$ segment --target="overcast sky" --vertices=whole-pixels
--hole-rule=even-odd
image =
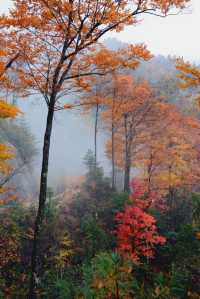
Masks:
[[[123,41],[132,43],[137,42],[145,42],[153,53],[154,54],[173,55],[182,56],[186,59],[200,62],[200,39],[199,35],[200,23],[200,0],[191,0],[190,13],[184,13],[180,15],[176,16],[170,16],[165,19],[153,16],[146,16],[143,20],[142,24],[137,25],[137,27],[129,27],[123,32],[116,34],[109,34],[109,36],[115,37]],[[0,8],[0,12],[5,11],[11,6],[13,0],[0,0],[1,4]]]

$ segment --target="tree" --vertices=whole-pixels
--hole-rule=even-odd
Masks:
[[[126,116],[128,121],[126,126],[122,121],[121,127],[118,121],[119,126],[115,136],[115,163],[119,168],[124,169],[125,165],[126,147],[131,158],[130,168],[136,169],[139,177],[144,181],[146,192],[150,194],[155,191],[160,198],[168,193],[172,193],[178,188],[184,188],[191,191],[193,186],[198,184],[199,176],[200,172],[198,160],[199,160],[199,127],[200,123],[196,117],[192,117],[184,114],[173,104],[168,104],[161,99],[157,99],[151,96],[145,95],[145,89],[142,89],[142,96],[138,96],[139,100],[137,107],[137,87],[140,91],[140,85],[134,88],[135,93],[130,99],[130,103],[126,106],[119,109],[122,116],[124,112],[127,112]],[[109,140],[107,146],[107,155],[112,160],[112,141]],[[131,101],[135,102],[135,107]]]
[[[199,177],[198,154],[199,142],[199,123],[198,119],[184,115],[172,104],[158,103],[154,108],[155,118],[151,125],[145,126],[145,129],[140,136],[140,148],[135,157],[135,162],[141,173],[140,177],[144,180],[146,186],[149,193],[155,192],[163,197],[167,194],[173,195],[174,191],[179,188],[184,188],[191,191],[193,186],[198,183]],[[171,197],[171,203],[175,202]]]
[[[10,280],[19,282],[20,278],[17,275],[17,271],[15,271],[15,266],[20,264],[20,232],[19,228],[16,223],[5,214],[1,218],[1,222],[0,235],[1,233],[0,242],[0,277],[1,291],[4,295],[4,298],[8,298],[13,295],[13,291],[17,292],[16,291],[15,285],[10,283]]]
[[[27,256],[27,252],[25,247],[29,248],[30,243],[27,243],[29,228],[27,225],[27,219],[31,218],[26,209],[25,209],[19,204],[2,210],[0,214],[0,220],[1,224],[0,233],[1,237],[0,238],[0,280],[1,289],[0,294],[0,298],[25,298],[28,287],[28,275]]]
[[[101,252],[93,258],[89,265],[84,265],[83,270],[83,274],[84,282],[76,298],[78,299],[81,298],[87,299],[91,298],[100,299],[107,299],[112,298],[114,299],[131,298],[133,293],[133,284],[134,280],[131,274],[132,268],[132,264],[126,261],[122,261],[119,256],[115,253],[107,253]]]
[[[143,257],[150,258],[154,257],[154,249],[155,245],[159,244],[163,245],[166,241],[164,237],[159,236],[157,231],[155,218],[146,212],[145,210],[148,205],[145,201],[136,199],[135,196],[136,194],[133,194],[132,199],[136,200],[132,204],[127,206],[124,211],[120,212],[116,215],[116,219],[118,223],[116,230],[117,240],[117,249],[120,254],[126,258],[130,259],[137,263],[140,262]],[[139,194],[141,191],[139,189]]]
[[[92,257],[101,250],[105,250],[109,248],[111,243],[113,245],[112,233],[111,233],[113,221],[112,222],[113,204],[112,197],[113,193],[111,189],[109,179],[104,176],[103,169],[99,165],[95,165],[95,159],[92,152],[89,150],[84,159],[85,164],[87,168],[87,172],[85,178],[85,180],[82,185],[79,192],[77,192],[76,196],[67,207],[67,213],[66,226],[74,241],[76,256],[76,264],[80,263],[80,261],[87,260]]]
[[[165,0],[157,0],[149,1],[143,0],[130,2],[124,1],[105,1],[89,0],[85,1],[71,0],[66,1],[60,0],[31,0],[27,2],[23,0],[14,0],[14,7],[10,12],[8,16],[2,16],[0,20],[1,28],[5,28],[2,34],[6,44],[7,51],[12,54],[20,53],[19,62],[18,66],[13,67],[18,76],[19,85],[18,90],[25,96],[39,92],[43,97],[47,104],[48,111],[44,139],[43,156],[40,185],[39,204],[35,227],[31,268],[30,299],[37,297],[36,292],[36,287],[38,278],[37,263],[37,255],[40,231],[43,222],[46,198],[50,143],[52,130],[53,120],[55,111],[64,107],[60,103],[60,99],[78,86],[85,85],[84,77],[92,75],[102,74],[111,62],[115,64],[111,67],[116,67],[121,61],[116,57],[111,61],[105,60],[109,51],[96,53],[95,45],[103,35],[112,30],[122,31],[125,25],[131,25],[137,23],[137,16],[143,13],[160,14],[165,16],[171,8],[183,8],[189,0],[175,0],[171,1]]]
[[[5,189],[2,187],[5,185],[7,176],[10,175],[12,169],[8,162],[10,160],[14,157],[14,149],[10,146],[1,143],[0,146],[0,172],[1,178],[0,189],[0,193],[2,193]],[[19,55],[15,55],[12,59],[11,57],[7,62],[7,54],[8,54],[5,50],[0,52],[0,86],[3,85],[9,85],[10,83],[9,79],[6,72],[7,72]],[[19,109],[14,105],[7,103],[4,99],[0,99],[0,119],[4,120],[7,119],[11,118],[12,119],[16,117],[19,113]]]
[[[32,180],[32,164],[37,153],[36,146],[36,142],[34,137],[31,133],[29,128],[23,118],[19,118],[14,120],[0,120],[0,142],[9,145],[13,150],[14,157],[10,163],[11,168],[8,174],[3,176],[0,180],[0,185],[5,187],[8,183],[14,185],[14,188],[20,196],[30,195],[30,190],[31,189],[27,190],[29,186],[33,188],[32,182],[29,182],[29,176]]]
[[[110,106],[106,112],[107,122],[111,122],[111,127],[112,137],[111,142],[109,141],[107,145],[107,152],[109,157],[113,160],[113,156],[115,154],[119,156],[115,158],[113,164],[117,163],[118,158],[118,166],[122,167],[124,171],[124,191],[129,193],[130,189],[130,178],[133,159],[136,144],[136,140],[146,121],[149,116],[152,109],[152,105],[154,104],[153,93],[147,82],[140,80],[139,82],[131,76],[118,76],[115,85],[115,97],[112,103],[112,96]],[[116,148],[114,154],[114,146]]]
[[[200,103],[200,96],[199,92],[200,80],[200,70],[198,66],[194,65],[189,62],[185,62],[184,60],[179,58],[180,59],[177,59],[176,67],[178,71],[177,78],[178,76],[179,82],[179,87],[183,90],[189,90],[189,95],[191,98],[191,93],[194,93],[194,96],[193,101],[191,101],[194,110],[196,115],[198,115],[198,112],[196,108],[199,107]]]
[[[132,59],[130,62],[129,53],[126,52],[125,47],[120,51],[123,55],[123,60],[125,64],[122,62],[120,66],[116,70],[116,68],[109,74],[100,79],[93,79],[93,86],[92,90],[85,95],[82,99],[81,104],[84,107],[85,111],[91,110],[95,110],[94,142],[94,148],[95,160],[97,163],[97,137],[100,114],[101,113],[107,126],[111,126],[112,144],[112,185],[113,191],[115,188],[115,170],[114,143],[115,127],[117,124],[117,120],[119,117],[119,110],[122,103],[124,101],[122,91],[122,87],[120,87],[120,83],[123,79],[123,72],[128,69],[134,70],[139,67],[140,63],[143,61],[147,61],[153,57],[143,44],[139,44],[132,47]]]
[[[199,87],[200,83],[200,71],[198,67],[188,62],[184,62],[184,60],[183,59],[179,59],[178,58],[176,67],[179,72],[178,77],[179,78],[182,80],[181,85],[181,87],[185,89],[190,88],[195,88]]]
[[[102,114],[102,117],[104,121],[104,126],[110,133],[111,131],[111,150],[112,172],[112,189],[115,190],[116,180],[116,163],[115,158],[116,160],[115,153],[115,134],[117,131],[120,121],[120,109],[122,108],[124,99],[119,97],[118,92],[119,94],[119,90],[118,83],[120,79],[119,75],[114,74],[111,78],[112,85],[109,81],[109,85],[106,91],[106,97],[104,98],[105,110]]]
[[[81,103],[83,106],[86,113],[90,112],[90,109],[94,114],[94,156],[95,162],[94,160],[95,165],[95,169],[97,165],[97,153],[98,155],[97,148],[97,141],[99,126],[98,127],[99,120],[99,116],[101,105],[102,105],[100,96],[102,87],[101,82],[94,82],[93,90],[87,96],[82,99]]]

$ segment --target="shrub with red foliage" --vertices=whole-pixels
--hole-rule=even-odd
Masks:
[[[146,204],[147,205],[143,208],[155,208],[159,210],[161,212],[163,212],[167,210],[167,206],[163,197],[161,193],[160,195],[159,192],[152,191],[149,191],[147,186],[144,181],[136,178],[131,182],[131,188],[132,192],[131,196],[131,200],[136,200],[143,199]]]
[[[125,208],[123,212],[119,212],[116,216],[116,219],[118,223],[116,231],[117,237],[117,250],[122,256],[130,258],[135,262],[140,262],[141,257],[154,258],[155,246],[159,244],[161,245],[165,243],[166,239],[158,234],[156,225],[156,221],[154,217],[146,212],[147,203],[143,200],[139,199],[135,199],[135,195],[141,195],[142,191],[140,188],[137,190],[135,190],[131,196],[131,199],[134,199],[133,203]]]

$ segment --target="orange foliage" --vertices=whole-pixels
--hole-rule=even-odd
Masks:
[[[78,90],[83,88],[87,90],[91,88],[90,77],[110,71],[117,70],[121,68],[136,68],[140,59],[147,60],[150,58],[150,54],[144,45],[130,45],[115,52],[107,49],[97,43],[100,38],[109,31],[119,31],[123,30],[124,26],[132,25],[137,23],[137,17],[143,13],[152,13],[156,12],[165,16],[170,9],[182,9],[190,0],[147,0],[138,1],[134,0],[130,1],[123,0],[117,1],[113,0],[105,1],[90,0],[84,1],[72,0],[31,0],[27,1],[21,0],[15,0],[13,9],[11,9],[8,15],[1,16],[0,21],[0,25],[2,29],[2,40],[0,44],[0,53],[8,55],[10,57],[15,57],[16,53],[20,53],[18,59],[12,66],[12,71],[16,73],[17,77],[17,84],[9,86],[9,88],[14,88],[24,96],[34,93],[41,93],[48,105],[53,92],[57,100],[73,90]]]
[[[0,144],[0,173],[1,177],[8,176],[11,170],[11,167],[8,162],[8,161],[14,157],[14,153],[11,147],[8,146],[4,144]],[[9,60],[11,61],[7,62],[7,57],[6,55],[8,54],[6,50],[0,50],[0,85],[8,86],[9,84],[9,80],[7,77],[6,72],[7,70],[11,65],[15,58]],[[0,119],[15,118],[20,111],[17,107],[8,103],[4,100],[0,98]],[[1,185],[0,188],[0,193],[4,191],[4,190]],[[1,206],[1,201],[0,204]]]
[[[199,147],[200,141],[198,132],[200,128],[200,124],[197,119],[185,116],[180,114],[173,105],[162,104],[158,109],[161,109],[153,125],[145,130],[140,137],[140,144],[139,149],[135,157],[135,165],[141,169],[141,175],[148,185],[150,190],[160,190],[161,193],[165,193],[169,191],[169,188],[174,188],[183,187],[191,189],[192,185],[198,182],[200,177],[200,170],[198,161],[199,157]]]
[[[194,88],[198,88],[200,85],[200,69],[197,67],[193,65],[188,62],[184,62],[183,59],[178,59],[176,67],[179,72],[178,77],[179,78],[181,79],[180,86],[183,89]],[[200,93],[196,98],[196,102],[200,107]]]
[[[176,66],[177,68],[180,72],[178,75],[179,78],[184,81],[180,84],[182,88],[197,87],[200,85],[200,72],[199,68],[192,65],[188,62],[185,62],[181,59],[179,59]]]
[[[0,117],[1,119],[10,118],[15,118],[19,112],[19,109],[15,106],[7,103],[3,100],[0,99]]]
[[[150,115],[151,107],[154,102],[153,97],[153,93],[150,87],[147,82],[143,81],[138,82],[131,76],[119,76],[115,78],[112,88],[113,88],[114,92],[113,96],[108,97],[107,102],[107,109],[103,113],[103,117],[106,125],[110,130],[113,123],[115,130],[115,139],[116,165],[121,168],[125,167],[124,166],[125,152],[125,143],[127,141],[131,151],[134,150],[134,144],[138,136],[138,132],[143,128],[143,123],[149,113]],[[111,155],[111,141],[108,141],[106,151],[109,158]],[[126,140],[126,134],[125,129],[127,130],[128,140]],[[125,118],[127,122],[126,129],[124,122]]]
[[[176,188],[183,187],[191,189],[193,185],[198,183],[200,178],[199,155],[199,150],[200,140],[199,136],[200,122],[194,117],[189,117],[180,113],[174,105],[168,104],[154,98],[152,91],[146,82],[134,82],[134,78],[127,76],[118,76],[115,80],[115,96],[107,98],[107,107],[102,114],[107,129],[111,130],[111,125],[114,125],[114,140],[108,140],[106,152],[109,159],[113,159],[113,151],[112,147],[114,141],[115,166],[125,170],[127,151],[129,156],[129,161],[132,169],[137,169],[138,176],[145,181],[148,192],[157,190],[161,194],[166,194],[170,188]],[[124,125],[124,117],[126,117],[126,128]]]

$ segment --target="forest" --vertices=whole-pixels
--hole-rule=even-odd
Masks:
[[[200,65],[178,56],[155,55],[145,43],[130,43],[110,38],[109,33],[121,34],[129,27],[143,26],[143,16],[148,15],[161,21],[170,17],[175,19],[186,11],[191,4],[192,0],[12,0],[12,6],[7,13],[0,13],[0,247],[0,299],[200,299]],[[59,155],[51,155],[51,150],[58,133],[54,129],[58,116],[62,113],[67,117],[74,114],[80,123],[80,136],[84,135],[81,126],[90,126],[92,133],[92,147],[82,153],[84,173],[69,176],[68,180],[59,177]],[[44,116],[45,126],[43,131],[42,148],[40,148],[20,103],[24,101],[37,103],[40,111],[36,117]],[[74,154],[79,145],[63,137],[61,152],[69,156],[69,146],[74,147]],[[52,171],[58,178],[54,185],[49,179]],[[67,163],[62,163],[69,173],[74,173]],[[36,159],[40,161],[39,170],[35,175]],[[76,129],[63,124],[65,132]],[[54,167],[50,168],[53,159]]]

